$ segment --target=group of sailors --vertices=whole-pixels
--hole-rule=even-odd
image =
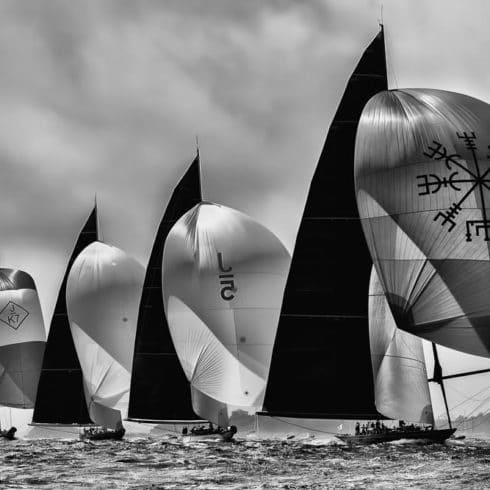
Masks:
[[[403,420],[399,420],[398,426],[388,427],[383,423],[378,420],[375,422],[367,423],[362,425],[358,422],[356,423],[355,430],[355,435],[381,434],[396,431],[403,431],[426,430],[432,430],[434,426],[427,426],[423,428],[419,426],[412,424],[407,425]]]
[[[202,425],[198,426],[193,426],[190,431],[190,435],[201,435],[218,434],[222,433],[227,432],[234,434],[237,432],[237,427],[233,425],[229,426],[225,429],[219,426],[214,426],[210,421],[208,427]],[[182,435],[189,435],[188,427],[184,427],[182,430]]]
[[[197,426],[193,426],[190,431],[191,434],[196,435],[200,435],[211,434],[215,432],[219,432],[222,430],[219,426],[215,429],[212,423],[210,421],[208,427],[206,427],[203,425]],[[185,426],[182,430],[182,435],[187,435],[189,430]]]

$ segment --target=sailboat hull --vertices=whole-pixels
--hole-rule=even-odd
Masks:
[[[457,429],[443,429],[441,430],[415,430],[411,431],[407,430],[399,431],[393,431],[385,433],[358,435],[340,434],[336,435],[337,438],[349,444],[376,444],[386,442],[392,442],[398,440],[424,440],[435,443],[442,443],[452,435]]]

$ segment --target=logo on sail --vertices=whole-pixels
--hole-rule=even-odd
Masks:
[[[225,268],[222,255],[219,251],[217,255],[218,259],[218,264],[221,274],[219,275],[220,283],[222,287],[220,293],[222,299],[226,301],[232,300],[235,296],[233,293],[237,291],[234,280],[234,275],[232,272],[232,267]]]
[[[29,314],[29,312],[21,306],[11,301],[9,301],[7,305],[0,311],[0,321],[4,323],[16,331],[20,327]]]
[[[462,210],[462,206],[472,193],[476,193],[476,197],[480,202],[483,220],[466,220],[466,241],[471,242],[474,234],[478,237],[481,231],[485,241],[490,241],[490,221],[487,217],[485,198],[485,191],[490,189],[490,167],[483,171],[477,158],[476,133],[456,132],[457,137],[463,140],[466,148],[471,154],[474,168],[470,170],[463,163],[462,157],[457,154],[450,154],[445,146],[434,139],[423,155],[437,161],[444,161],[446,167],[451,173],[445,176],[434,174],[417,175],[418,182],[419,196],[438,193],[441,189],[450,188],[458,192],[463,190],[460,184],[467,184],[468,188],[457,202],[452,202],[446,210],[438,212],[433,219],[450,232],[455,228],[458,213]],[[459,171],[463,171],[461,176]]]

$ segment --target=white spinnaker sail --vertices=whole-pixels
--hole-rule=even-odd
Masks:
[[[368,102],[362,114],[356,138],[355,169],[358,206],[371,255],[398,327],[434,342],[465,352],[490,358],[490,263],[489,258],[490,220],[490,163],[488,147],[490,143],[490,106],[482,101],[460,94],[430,89],[405,89],[379,93]]]
[[[167,238],[164,251],[162,276],[165,307],[170,330],[180,361],[192,387],[193,408],[199,415],[220,425],[224,423],[223,411],[226,405],[258,410],[262,407],[285,282],[290,261],[289,254],[276,236],[264,227],[243,213],[227,207],[210,203],[200,203],[190,210],[175,224]]]
[[[392,314],[376,272],[374,266],[371,273],[369,297],[369,323],[370,343],[376,407],[379,412],[391,419],[401,419],[413,422],[434,424],[434,420],[427,375],[422,340],[415,336],[397,328]]]
[[[70,272],[67,285],[67,307],[71,330],[82,370],[88,408],[90,417],[96,424],[116,429],[122,415],[126,417],[129,398],[130,381],[139,301],[144,275],[144,267],[119,249],[101,242],[93,242],[82,251],[75,261]]]
[[[35,401],[46,341],[46,334],[38,295],[34,281],[30,275],[20,270],[1,268],[0,273],[0,405],[17,408],[33,408]]]

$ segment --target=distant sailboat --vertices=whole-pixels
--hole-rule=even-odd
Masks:
[[[170,333],[163,303],[162,282],[162,259],[165,242],[171,228],[179,218],[201,200],[200,163],[198,154],[174,190],[159,227],[148,263],[139,309],[132,375],[128,419],[132,421],[169,424],[178,423],[199,422],[200,418],[193,412],[189,383],[180,364]]]
[[[292,427],[298,423],[290,419],[317,419],[334,420],[332,427],[337,426],[339,420],[377,419],[382,417],[375,407],[368,323],[368,290],[372,263],[365,243],[355,199],[353,176],[355,135],[362,109],[367,101],[376,93],[387,88],[384,34],[382,29],[364,53],[350,79],[329,130],[309,191],[303,215],[298,232],[283,300],[264,405],[266,410],[258,415],[276,418]],[[260,422],[266,425],[275,421],[271,419]]]
[[[39,299],[34,281],[30,275],[20,270],[1,268],[0,273],[0,405],[4,407],[30,409],[34,407],[41,369],[43,355],[46,343],[46,334]],[[8,430],[0,430],[0,436],[9,439],[13,439],[16,431],[16,427],[12,427]]]
[[[222,428],[218,433],[226,439],[233,435],[234,429],[223,430],[230,424],[230,410],[237,407],[254,412],[262,407],[278,317],[281,297],[289,264],[289,255],[277,237],[264,227],[244,214],[227,207],[203,201],[180,218],[169,233],[165,246],[163,261],[163,281],[164,303],[171,335],[180,361],[191,387],[193,409],[199,415]]]
[[[82,435],[86,438],[93,439],[112,438],[125,435],[122,421],[127,415],[131,372],[139,298],[143,282],[144,269],[139,263],[117,248],[98,241],[92,243],[83,250],[72,265],[67,284],[67,306],[74,343],[82,369],[88,413],[92,421],[104,430],[87,429]]]
[[[68,263],[60,289],[49,331],[36,400],[33,417],[32,425],[50,425],[67,424],[86,425],[92,423],[88,414],[85,402],[82,374],[79,361],[74,346],[67,313],[66,300],[66,284],[71,267],[76,258],[85,247],[98,239],[97,220],[97,207],[95,206],[83,228],[80,234]],[[59,402],[62,395],[62,403]]]

